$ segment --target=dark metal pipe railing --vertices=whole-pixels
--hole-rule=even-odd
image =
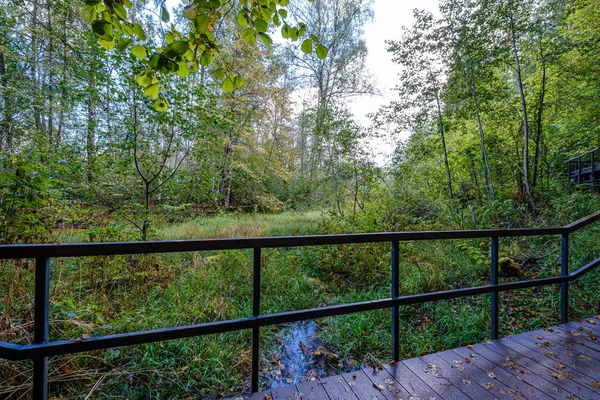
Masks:
[[[391,309],[392,356],[396,362],[399,358],[399,307],[404,306],[477,295],[491,294],[491,339],[498,338],[499,293],[512,290],[559,284],[561,296],[560,304],[561,322],[568,322],[568,283],[600,266],[599,258],[569,274],[568,267],[569,234],[585,227],[600,219],[600,211],[562,227],[496,230],[432,231],[258,238],[116,243],[49,244],[33,245],[0,245],[0,259],[36,258],[35,291],[34,339],[32,344],[22,345],[0,342],[0,358],[11,360],[33,360],[33,399],[48,399],[48,357],[104,349],[251,329],[252,336],[251,388],[253,392],[259,391],[260,327],[382,309]],[[90,338],[84,341],[49,341],[49,327],[50,259],[57,257],[73,257],[224,250],[228,249],[253,249],[252,306],[252,315],[248,318],[134,332]],[[331,245],[386,242],[391,243],[391,298],[271,314],[261,315],[261,249],[268,248]],[[459,239],[491,238],[491,284],[482,286],[403,296],[399,296],[399,246],[402,241]],[[499,238],[506,237],[542,236],[561,235],[561,276],[506,283],[498,283]]]
[[[596,153],[600,151],[600,147],[584,153],[565,161],[567,165],[567,179],[569,182],[572,178],[574,184],[579,184],[583,183],[583,177],[589,175],[591,184],[595,186],[596,180],[596,175],[595,177],[596,168],[595,163],[596,157]],[[588,161],[584,159],[588,155],[590,164],[589,171],[584,166],[584,162],[586,165]],[[572,168],[572,164],[575,164],[574,169]]]

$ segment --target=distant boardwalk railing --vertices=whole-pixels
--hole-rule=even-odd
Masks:
[[[565,161],[567,168],[567,180],[577,184],[589,184],[593,186],[600,180],[600,165],[596,164],[600,161],[598,157],[598,152],[600,152],[600,147],[599,147]]]
[[[600,266],[600,257],[573,272],[568,273],[569,235],[591,224],[600,219],[600,211],[563,227],[496,230],[430,231],[254,238],[112,243],[54,244],[26,245],[0,245],[0,259],[36,258],[34,317],[34,340],[32,344],[22,345],[0,342],[0,358],[11,360],[33,360],[33,399],[48,399],[48,357],[52,356],[193,337],[248,329],[252,330],[251,390],[256,393],[259,388],[259,344],[260,327],[325,317],[389,308],[391,312],[392,353],[394,360],[399,361],[399,306],[491,293],[491,339],[498,338],[498,293],[506,291],[556,284],[560,284],[560,305],[561,323],[568,323],[568,291],[570,282]],[[49,327],[50,259],[58,257],[76,257],[227,250],[231,249],[253,249],[252,315],[247,318],[94,337],[85,340],[49,341]],[[330,306],[272,314],[261,314],[261,248],[274,248],[330,245],[389,242],[391,246],[391,297],[372,301]],[[482,286],[403,296],[399,296],[399,242],[410,241],[460,239],[472,239],[489,238],[491,242],[491,284]],[[559,276],[498,284],[498,258],[499,238],[561,235],[561,272]]]

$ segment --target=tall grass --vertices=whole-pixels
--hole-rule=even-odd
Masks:
[[[66,339],[247,317],[251,311],[251,250],[57,259],[53,261],[51,281],[51,340]],[[107,350],[52,358],[50,365],[51,394],[61,398],[175,398],[220,396],[227,397],[249,390],[250,332],[233,333]],[[263,250],[262,313],[271,313],[390,297],[390,245],[385,243]],[[400,257],[401,295],[488,284],[490,279],[489,240],[449,240],[445,241],[402,243]],[[407,358],[484,340],[489,337],[489,295],[401,308],[400,356]],[[351,230],[345,221],[328,218],[320,212],[287,213],[272,215],[247,215],[237,214],[197,219],[159,229],[157,233],[162,240],[231,237],[278,236],[374,230],[379,226],[370,222],[366,229],[356,220]],[[388,361],[391,355],[390,320],[389,309],[327,318],[317,321],[322,342],[348,366],[358,366]],[[0,339],[17,343],[30,343],[32,339],[33,291],[33,263],[26,261],[0,263],[1,326]],[[501,334],[505,335],[558,323],[559,307],[556,286],[516,291],[501,294]],[[501,239],[499,255],[517,260],[532,259],[517,277],[501,277],[502,282],[555,275],[560,271],[558,238],[532,238]],[[17,399],[28,393],[31,366],[29,362],[11,363],[0,360],[0,397]],[[574,318],[595,314],[600,295],[600,281],[596,272],[572,284],[571,310]],[[600,255],[599,224],[574,234],[571,239],[571,271]],[[281,343],[281,327],[262,328],[261,367],[269,369]],[[65,240],[71,239],[82,233],[69,233]],[[420,229],[427,228],[427,221],[421,221]],[[436,221],[431,225],[439,228],[441,223]]]

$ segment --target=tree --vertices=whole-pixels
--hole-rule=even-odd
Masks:
[[[172,73],[187,77],[190,68],[197,72],[200,67],[212,64],[214,58],[220,56],[220,45],[218,27],[228,15],[234,15],[236,24],[243,28],[242,38],[249,44],[256,43],[257,38],[267,44],[273,43],[267,31],[270,26],[280,26],[283,37],[296,41],[308,34],[306,23],[300,22],[294,27],[287,23],[287,10],[288,0],[259,1],[243,0],[194,0],[182,10],[183,17],[189,21],[187,31],[181,31],[172,24],[166,29],[161,26],[162,36],[156,45],[148,41],[147,32],[135,17],[139,14],[144,14],[147,0],[142,0],[133,4],[130,0],[119,2],[111,0],[85,0],[81,15],[91,26],[102,46],[109,50],[116,48],[122,52],[130,47],[133,55],[144,60],[146,67],[138,80],[147,96],[156,100],[154,107],[159,111],[164,111],[168,105],[165,96],[160,89],[161,80]],[[221,86],[227,93],[243,86],[245,79],[226,63],[212,71],[213,77],[221,82]],[[303,41],[303,49],[307,52],[314,52],[320,58],[326,58],[328,50],[314,33]],[[158,1],[159,24],[168,24],[171,18],[164,0]]]
[[[414,26],[410,29],[404,29],[402,40],[396,41],[388,41],[388,52],[392,53],[394,61],[403,67],[400,77],[400,83],[396,86],[400,99],[383,108],[376,118],[376,123],[381,123],[381,119],[397,125],[400,130],[409,128],[413,131],[426,126],[430,122],[430,118],[435,118],[438,132],[441,140],[443,159],[447,182],[448,196],[451,202],[454,198],[452,181],[446,144],[445,125],[443,114],[443,102],[444,80],[448,75],[446,58],[450,56],[445,53],[440,31],[436,29],[436,21],[431,13],[414,10],[414,16],[416,21]]]

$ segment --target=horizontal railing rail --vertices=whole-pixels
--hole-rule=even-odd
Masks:
[[[600,147],[598,147],[581,154],[580,154],[565,161],[565,163],[571,162],[573,161],[577,161],[578,159],[588,155],[592,153],[600,151]]]
[[[194,337],[250,329],[252,333],[251,390],[255,392],[259,390],[260,327],[367,311],[391,309],[392,355],[395,361],[399,359],[399,307],[435,301],[487,294],[491,294],[491,339],[497,339],[498,332],[499,293],[513,290],[559,284],[561,323],[568,322],[568,283],[597,268],[600,264],[600,257],[573,272],[568,272],[569,235],[599,220],[599,211],[563,227],[443,231],[428,231],[254,238],[112,243],[54,244],[22,245],[0,245],[0,259],[36,258],[33,344],[19,345],[0,341],[0,358],[11,360],[34,360],[33,397],[37,399],[48,399],[48,357],[60,355]],[[50,259],[60,257],[73,257],[228,250],[233,249],[253,249],[252,306],[252,315],[246,318],[93,337],[83,340],[49,341]],[[297,247],[387,242],[391,244],[391,297],[369,301],[268,314],[261,314],[260,305],[261,295],[261,248]],[[487,285],[427,293],[399,296],[399,243],[404,241],[474,239],[490,238],[491,242],[491,284]],[[561,272],[559,276],[505,283],[498,283],[499,238],[561,235]]]
[[[565,161],[567,168],[567,180],[573,180],[573,183],[578,184],[587,183],[585,178],[589,178],[589,182],[593,187],[597,181],[596,176],[596,172],[600,172],[600,168],[598,168],[597,163],[598,158],[596,154],[600,151],[600,147],[594,149],[584,153]],[[583,159],[588,155],[590,159]],[[573,163],[575,168],[571,168]]]

